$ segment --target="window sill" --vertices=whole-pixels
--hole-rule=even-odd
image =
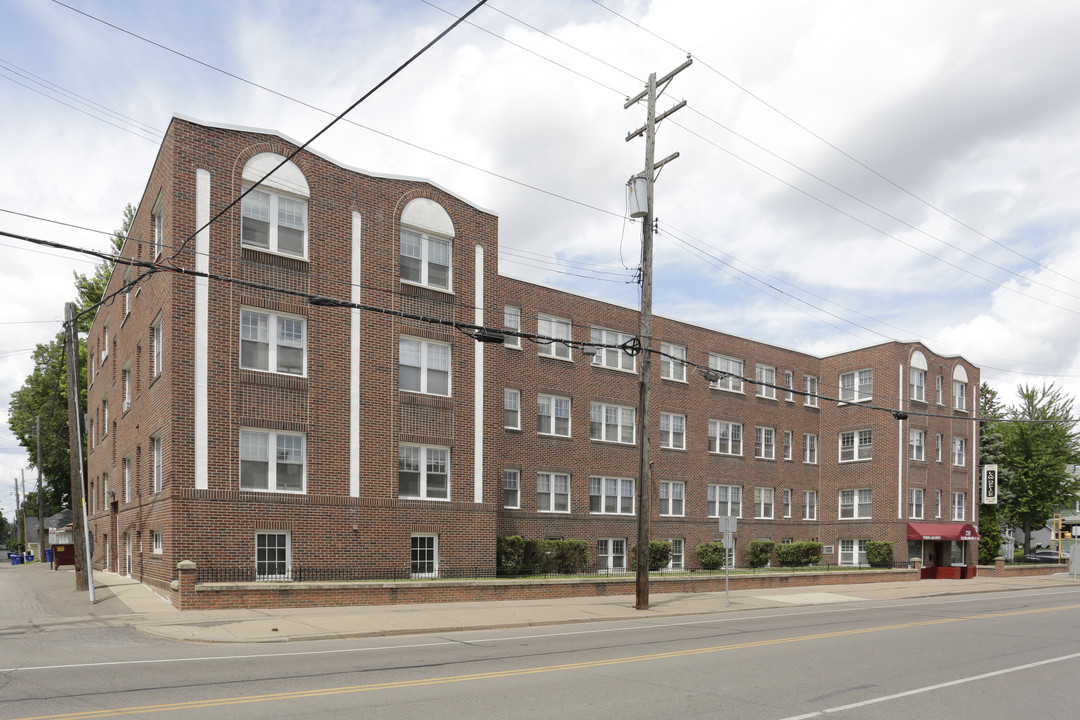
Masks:
[[[595,438],[590,438],[590,441],[596,443],[609,446],[636,447],[638,443],[632,442],[613,441]]]
[[[556,360],[561,362],[565,362],[572,363],[574,362],[572,357],[568,355],[567,357],[561,357],[557,355],[540,352],[538,355],[539,358],[544,359]]]
[[[680,379],[681,378],[674,378],[661,376],[661,380],[669,382],[677,383],[687,385],[689,384],[685,377]]]
[[[613,371],[628,375],[638,375],[637,369],[630,370],[623,368],[613,367],[599,363],[591,362],[589,366],[599,369]]]

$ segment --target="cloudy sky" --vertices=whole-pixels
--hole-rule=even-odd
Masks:
[[[359,170],[427,178],[500,216],[501,273],[636,307],[640,225],[626,219],[625,181],[643,167],[643,142],[624,138],[644,121],[644,108],[622,109],[653,71],[662,76],[693,54],[694,63],[665,89],[660,109],[684,99],[689,104],[660,126],[656,157],[681,153],[659,176],[656,191],[657,236],[654,298],[656,313],[820,355],[891,340],[921,340],[936,352],[961,354],[983,368],[983,377],[1011,403],[1017,383],[1055,382],[1080,395],[1080,160],[1079,3],[969,2],[649,0],[493,0],[312,145],[320,153]],[[0,230],[101,250],[120,223],[124,204],[138,200],[170,116],[270,129],[304,142],[473,5],[469,0],[270,2],[79,0],[6,0],[0,31]],[[72,271],[91,272],[94,260],[0,237],[0,412],[29,372],[33,347],[59,333],[64,302],[74,299]],[[0,430],[0,504],[11,517],[11,481],[30,461],[4,425]]]

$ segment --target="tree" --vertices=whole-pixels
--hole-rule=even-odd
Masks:
[[[52,342],[38,344],[33,354],[34,368],[21,387],[13,393],[9,408],[8,425],[21,444],[28,452],[32,466],[37,467],[37,444],[36,421],[40,417],[42,454],[41,465],[45,515],[51,515],[70,505],[70,486],[71,478],[67,400],[66,366],[64,356],[64,339],[61,331]],[[88,311],[79,319],[80,331],[86,332],[93,319],[92,309],[102,300],[114,263],[106,260],[96,266],[92,275],[74,273],[79,308]],[[137,209],[129,203],[125,208],[122,228],[115,231],[111,239],[112,250],[119,252]],[[86,343],[79,341],[80,391],[80,408],[86,408]]]
[[[1005,445],[1002,430],[1004,426],[1000,421],[1004,416],[1005,410],[996,391],[982,382],[979,395],[980,401],[979,416],[984,419],[980,421],[980,465],[998,464],[998,475],[999,497],[1001,486],[1006,482],[1003,478],[1011,477],[1011,472],[1005,460]],[[978,562],[985,565],[992,564],[1001,551],[1003,535],[998,504],[980,504],[978,529],[980,536],[978,548]]]
[[[1024,554],[1030,553],[1031,531],[1045,527],[1056,510],[1072,501],[1080,490],[1080,479],[1067,471],[1067,465],[1075,463],[1080,456],[1080,439],[1075,430],[1075,423],[1072,418],[1074,400],[1053,384],[1040,388],[1024,385],[1018,386],[1019,404],[1008,407],[1007,418],[1012,421],[1002,426],[1005,462],[1012,473],[1003,484],[1001,515],[1008,522],[1024,531]]]

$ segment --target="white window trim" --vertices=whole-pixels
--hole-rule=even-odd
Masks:
[[[839,519],[845,520],[858,519],[872,519],[872,490],[869,488],[846,488],[839,491],[839,498],[838,511]],[[844,504],[844,493],[852,493],[852,502],[849,504]],[[844,507],[850,507],[851,516],[844,516]],[[866,516],[861,514],[861,509],[864,505],[868,508]]]
[[[952,492],[952,521],[964,521],[966,518],[966,493],[962,492]]]
[[[160,377],[163,367],[163,331],[162,324],[163,314],[160,312],[151,325],[152,363],[152,378]]]
[[[709,354],[709,368],[721,372],[721,377],[714,382],[710,383],[710,388],[735,393],[744,394],[742,375],[745,370],[744,360],[728,356],[716,354]]]
[[[783,518],[792,518],[793,514],[792,504],[793,505],[793,489],[782,489],[782,514]]]
[[[804,398],[804,406],[809,407],[819,407],[819,381],[817,376],[808,375],[804,375],[804,390],[806,394]]]
[[[537,513],[569,514],[571,510],[571,496],[570,475],[565,473],[543,472],[537,472]],[[566,495],[566,509],[555,509],[556,504],[555,500],[558,495]],[[556,492],[556,478],[565,479],[566,493]],[[548,509],[541,508],[540,498],[545,495],[548,497]],[[542,479],[546,479],[546,483],[549,489],[545,491],[541,490]]]
[[[240,309],[240,334],[239,364],[242,369],[281,375],[297,377],[305,377],[306,373],[308,353],[307,349],[308,323],[306,317],[285,313],[281,313],[259,308],[243,306]],[[279,320],[299,321],[302,335],[300,349],[302,357],[302,367],[300,373],[278,370],[278,358],[279,348],[281,344]],[[258,316],[266,318],[267,340],[267,368],[261,368],[244,365],[244,358],[243,348],[245,342],[264,344],[260,341],[243,338],[245,316]]]
[[[662,412],[660,416],[660,447],[664,449],[681,450],[686,450],[686,416],[681,414]],[[677,435],[676,430],[676,426],[681,426],[681,433]],[[667,427],[665,430],[665,423]]]
[[[570,398],[561,396],[543,394],[539,394],[537,403],[538,415],[538,419],[537,430],[539,435],[555,437],[572,437],[572,402]],[[561,433],[557,432],[557,407],[560,401],[565,401],[566,407],[566,433]],[[549,415],[541,415],[540,410],[543,406],[543,400],[548,400],[547,404],[551,411]],[[549,417],[550,426],[548,431],[543,431],[542,426],[541,417]]]
[[[813,465],[818,465],[818,435],[811,433],[804,433],[804,456],[803,460],[804,464]]]
[[[635,484],[633,479],[620,477],[590,476],[590,514],[597,515],[634,515],[636,506]],[[614,500],[616,509],[612,511],[607,510],[607,503],[610,498]],[[593,497],[598,497],[600,509],[592,509]],[[614,481],[614,495],[608,495],[608,485]],[[629,502],[629,507],[625,507],[624,502],[627,498]],[[600,491],[598,494],[593,492],[598,486]],[[629,494],[624,494],[625,490],[629,490]]]
[[[783,459],[786,461],[793,461],[793,431],[789,430],[785,430],[783,433]]]
[[[151,212],[151,222],[152,226],[151,230],[153,237],[151,247],[151,253],[152,259],[156,259],[162,255],[164,250],[164,232],[162,208],[162,197],[160,193]]]
[[[452,397],[453,363],[452,346],[448,343],[440,342],[423,338],[401,335],[399,339],[398,355],[399,391],[443,397]],[[402,386],[402,367],[418,368],[419,388],[406,388]],[[419,365],[405,365],[402,350],[404,344],[413,344],[418,345]],[[446,374],[446,393],[431,391],[431,381],[433,373],[442,373]],[[433,367],[431,360],[435,348],[445,349],[446,365],[445,370]]]
[[[625,538],[606,538],[598,538],[597,544],[598,552],[598,572],[603,573],[622,573],[627,571],[627,543]],[[613,560],[618,557],[622,557],[622,565],[614,565]],[[621,555],[615,551],[617,547],[621,547],[622,551]]]
[[[952,465],[955,467],[966,467],[967,439],[963,437],[954,437],[952,440]]]
[[[423,533],[414,533],[410,535],[410,577],[416,579],[438,578],[439,574],[439,538],[438,534]],[[414,571],[414,564],[416,561],[413,556],[413,541],[420,538],[433,540],[431,549],[432,557],[431,561],[432,565],[431,570],[427,572],[418,572]]]
[[[839,374],[839,396],[841,404],[868,402],[873,400],[873,368],[864,368]],[[845,378],[851,378],[851,386],[845,389]],[[867,372],[869,377],[869,384],[861,382]],[[868,385],[869,392],[864,391]]]
[[[769,427],[755,426],[755,448],[754,455],[755,459],[775,460],[775,429]]]
[[[410,443],[399,443],[399,454],[397,493],[399,498],[415,500],[419,499],[437,502],[450,502],[452,495],[451,491],[452,485],[452,455],[448,447]],[[405,449],[414,449],[419,450],[418,465],[419,476],[418,481],[419,487],[417,495],[401,494],[401,463],[403,459]],[[445,460],[445,497],[431,494],[429,486],[429,463],[433,460],[428,456],[436,453],[443,455]]]
[[[453,293],[453,272],[454,238],[426,232],[414,227],[402,226],[401,231],[402,236],[406,232],[418,235],[421,254],[420,258],[405,256],[419,261],[420,277],[419,281],[407,279],[401,274],[400,267],[401,257],[404,257],[399,244],[399,274],[400,282],[405,284],[432,289],[440,292]],[[445,287],[440,285],[431,283],[431,249],[432,243],[445,243],[447,247],[447,282]]]
[[[924,519],[925,513],[925,490],[922,488],[909,488],[908,509],[909,515],[909,519]]]
[[[865,462],[873,459],[873,437],[872,430],[864,428],[859,430],[845,431],[839,433],[838,439],[839,463]],[[852,435],[852,457],[847,459],[843,458],[844,450],[844,435]],[[865,446],[869,446],[869,454],[865,457],[860,456]],[[863,442],[863,433],[869,433],[869,442]]]
[[[157,530],[152,530],[152,554],[158,555],[163,554],[163,535],[161,531]]]
[[[537,335],[554,339],[550,342],[541,340],[537,343],[538,352],[539,356],[573,362],[571,348],[558,340],[572,340],[573,326],[571,320],[544,313],[538,313],[537,320]]]
[[[742,518],[742,486],[723,484],[712,483],[708,484],[707,507],[708,517],[713,518],[724,516],[729,516],[737,518]],[[712,488],[717,488],[716,494],[718,497],[720,488],[725,488],[727,500],[721,501],[708,499],[708,495],[714,494]],[[722,515],[718,512],[722,501],[728,511]],[[717,502],[716,513],[712,512],[709,505],[713,502]],[[737,500],[733,499],[732,495],[738,495]],[[735,510],[734,514],[730,510]]]
[[[661,342],[661,356],[660,360],[661,370],[661,379],[686,383],[686,347],[673,343]]]
[[[709,439],[710,453],[715,454],[741,457],[743,453],[743,427],[741,423],[713,419],[709,419]],[[728,451],[720,450],[720,440],[719,431],[722,426],[726,426],[727,432],[727,443]],[[738,451],[733,450],[733,429],[738,428]],[[716,449],[712,449],[714,438]]]
[[[251,249],[284,257],[302,260],[307,260],[308,256],[309,232],[309,199],[303,196],[287,194],[269,188],[264,184],[256,188],[241,201],[241,227],[246,216],[246,208],[256,194],[263,194],[269,196],[269,212],[267,242],[266,247],[244,240],[242,226],[241,229],[241,245]],[[298,254],[279,249],[279,206],[281,199],[301,203],[303,207],[304,221],[304,228],[302,232],[302,253]],[[245,184],[243,189],[246,193],[250,186]]]
[[[287,531],[268,531],[257,531],[255,535],[255,555],[254,560],[256,572],[256,580],[261,581],[278,581],[291,579],[291,532]],[[258,556],[259,546],[259,536],[284,536],[285,540],[284,547],[284,573],[260,573]],[[282,562],[276,560],[272,562]]]
[[[520,470],[514,469],[505,469],[503,472],[503,507],[509,509],[520,509],[521,505],[521,474]],[[506,502],[506,494],[509,489],[515,489],[516,501],[513,505]],[[515,486],[513,488],[509,487],[511,483]]]
[[[765,365],[760,363],[755,365],[756,396],[767,399],[776,399],[776,370],[775,366]]]
[[[803,520],[817,521],[817,511],[818,499],[816,490],[808,490],[803,492]]]
[[[521,430],[521,390],[513,388],[504,388],[504,428],[514,430]],[[508,420],[510,412],[514,413],[514,420],[512,423]]]
[[[163,486],[163,470],[162,439],[160,435],[155,435],[151,437],[152,487],[154,493],[161,493]]]
[[[517,332],[521,332],[521,308],[516,306],[508,305],[504,307],[504,326],[507,330],[511,330]],[[521,340],[520,336],[508,334],[504,336],[504,347],[518,350],[522,349]]]
[[[306,434],[273,430],[252,428],[241,428],[239,435],[241,439],[245,434],[266,436],[267,455],[265,460],[243,457],[243,440],[239,440],[237,450],[239,459],[238,468],[239,473],[238,486],[241,492],[267,492],[287,494],[306,494],[307,462],[306,458],[307,448]],[[301,487],[297,489],[279,488],[277,484],[277,469],[278,463],[277,452],[277,438],[286,437],[301,438]],[[244,461],[257,462],[265,462],[267,466],[267,488],[262,488],[243,487],[243,465]]]
[[[867,539],[840,539],[838,558],[838,564],[844,566],[859,566],[864,564]],[[843,550],[845,542],[851,544],[851,549],[847,551]],[[849,560],[845,563],[845,555],[849,556]]]
[[[775,511],[775,492],[774,488],[768,487],[754,487],[754,519],[774,519]]]
[[[659,485],[659,515],[663,517],[681,517],[685,516],[685,482],[667,481],[661,481]],[[676,501],[678,502],[678,512],[672,512]],[[664,501],[667,500],[667,512],[664,511]]]
[[[593,401],[590,405],[590,440],[598,442],[607,442],[632,445],[636,443],[636,408]],[[606,437],[608,428],[607,413],[612,410],[617,413],[616,432],[619,438],[613,439]],[[600,423],[600,437],[596,437],[593,430],[594,418],[598,411],[601,417]],[[623,440],[623,430],[628,427],[631,435],[629,440]],[[625,426],[624,421],[625,419],[629,424]],[[626,417],[628,411],[629,419]]]
[[[636,373],[636,358],[620,348],[633,339],[633,335],[601,327],[592,326],[590,330],[590,342],[600,346],[595,348],[597,352],[592,359],[592,365],[628,373]],[[607,347],[612,345],[621,347]]]
[[[909,391],[911,401],[926,402],[926,370],[920,368],[912,367],[909,372]]]
[[[926,430],[921,428],[911,428],[909,431],[909,460],[918,461],[925,461]]]

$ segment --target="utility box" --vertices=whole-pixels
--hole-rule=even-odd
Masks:
[[[75,566],[75,549],[74,544],[56,544],[52,546],[52,566],[54,570],[58,569],[61,565],[66,565]]]

